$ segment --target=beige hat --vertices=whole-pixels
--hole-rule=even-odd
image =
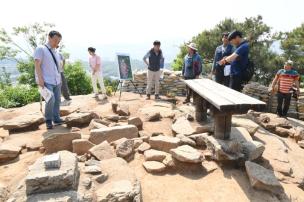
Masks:
[[[285,65],[293,65],[293,61],[291,60],[287,60],[285,63]]]
[[[186,46],[196,51],[198,50],[197,47],[198,46],[194,43],[191,43]]]

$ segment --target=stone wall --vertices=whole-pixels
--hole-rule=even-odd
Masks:
[[[163,75],[163,76],[160,81],[160,94],[163,95],[169,95],[182,96],[186,94],[186,86],[183,81],[181,75],[181,71],[176,71],[164,70]],[[134,73],[134,80],[133,82],[136,87],[140,92],[145,93],[146,93],[147,79],[147,71],[141,71]],[[130,81],[124,81],[122,90],[125,91],[129,92],[133,92],[137,93],[134,87]],[[153,93],[154,91],[154,87],[152,91]]]

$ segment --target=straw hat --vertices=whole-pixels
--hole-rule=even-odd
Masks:
[[[196,44],[195,43],[191,43],[186,46],[190,48],[193,50],[197,51],[198,49]]]

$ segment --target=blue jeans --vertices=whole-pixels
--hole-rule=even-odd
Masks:
[[[60,120],[60,110],[61,92],[61,84],[57,85],[54,85],[45,83],[45,87],[52,92],[53,92],[53,95],[51,99],[45,105],[45,121],[48,122],[54,121],[55,122],[59,122]]]

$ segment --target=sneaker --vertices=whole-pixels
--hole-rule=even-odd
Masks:
[[[49,131],[49,129],[53,129],[53,126],[52,121],[46,121],[46,127]]]
[[[161,99],[159,95],[157,93],[155,96],[155,100],[160,100]]]
[[[57,126],[55,125],[60,125],[64,124],[64,121],[61,119],[57,121],[54,121],[54,125]]]
[[[190,102],[190,99],[187,99],[183,101],[183,104],[186,104]]]
[[[146,100],[150,100],[151,98],[150,99],[150,94],[147,94]]]
[[[60,105],[61,106],[69,106],[71,104],[71,100],[65,100],[61,102]]]

